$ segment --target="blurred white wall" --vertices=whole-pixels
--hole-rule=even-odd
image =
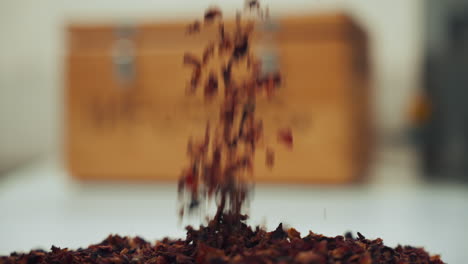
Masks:
[[[226,10],[235,10],[243,5],[243,0],[78,0],[0,0],[0,170],[31,157],[50,154],[60,150],[63,106],[62,98],[63,90],[62,82],[64,45],[63,29],[68,20],[89,18],[98,19],[127,18],[150,19],[161,20],[185,16],[194,17],[200,15],[208,5],[215,4]],[[368,30],[372,44],[375,91],[375,105],[377,116],[377,123],[380,134],[390,135],[399,132],[405,124],[404,111],[410,97],[418,87],[419,79],[419,67],[421,59],[423,0],[265,0],[261,3],[269,5],[273,14],[304,13],[338,9],[351,11]]]

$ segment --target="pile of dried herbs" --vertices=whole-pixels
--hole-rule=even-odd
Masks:
[[[206,226],[197,230],[187,227],[187,236],[185,240],[177,240],[165,239],[154,244],[149,243],[140,238],[134,238],[111,236],[99,244],[74,251],[52,247],[51,252],[33,251],[27,254],[20,254],[14,253],[7,257],[0,257],[0,264],[7,264],[20,263],[24,264],[43,263],[83,264],[87,263],[110,264],[127,264],[210,263],[214,264],[229,263],[255,263],[340,264],[371,264],[375,263],[384,264],[444,264],[438,256],[431,256],[422,249],[405,246],[391,248],[384,245],[381,239],[370,240],[359,234],[356,239],[349,233],[344,236],[328,237],[312,233],[302,237],[299,232],[292,228],[285,230],[281,224],[272,233],[258,227],[253,229],[244,223],[245,217],[233,217],[229,215],[222,215],[217,221],[213,220]]]

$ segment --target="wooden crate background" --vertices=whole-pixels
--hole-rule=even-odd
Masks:
[[[207,40],[213,37],[214,31],[209,30],[195,37],[188,37],[184,34],[186,23],[149,23],[138,25],[134,34],[136,75],[133,83],[123,84],[116,77],[111,53],[115,38],[115,25],[72,25],[69,29],[66,86],[66,155],[68,167],[72,175],[80,179],[93,180],[175,180],[187,163],[186,146],[189,136],[202,135],[206,119],[215,120],[218,114],[217,102],[205,105],[202,97],[186,97],[184,91],[191,70],[182,66],[182,58],[185,51],[201,52]],[[361,179],[369,162],[372,132],[370,107],[369,74],[367,63],[367,39],[362,30],[347,16],[340,14],[316,16],[286,17],[279,20],[280,29],[277,39],[281,70],[285,80],[272,102],[261,99],[258,105],[258,115],[263,116],[267,141],[275,150],[275,168],[271,170],[265,167],[265,152],[259,149],[255,167],[255,179],[263,182],[318,183],[344,183]],[[276,130],[285,127],[292,128],[294,135],[294,147],[291,151],[276,143]]]

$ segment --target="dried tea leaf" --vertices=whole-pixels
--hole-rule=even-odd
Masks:
[[[215,45],[213,44],[209,44],[205,49],[203,53],[202,60],[202,61],[205,66],[212,57],[213,57],[215,50]]]
[[[301,236],[299,232],[295,229],[294,228],[290,228],[289,230],[288,228],[288,236],[290,239],[295,238],[301,238]]]
[[[213,7],[209,9],[205,12],[204,19],[205,23],[209,23],[216,19],[216,18],[220,18],[222,17],[222,13],[220,9],[216,7]]]
[[[188,88],[188,93],[189,95],[193,95],[196,91],[196,90],[199,86],[201,78],[201,67],[197,67],[193,70],[191,80],[190,79],[190,84]]]
[[[229,52],[228,51],[232,50],[233,46],[233,44],[231,40],[227,35],[222,41],[221,40],[218,46],[218,55],[221,56],[222,56]]]
[[[220,23],[218,29],[219,34],[219,38],[221,42],[225,40],[225,36],[226,36],[225,30],[224,23]]]
[[[210,73],[209,77],[205,86],[204,95],[205,93],[205,98],[211,98],[215,95],[217,94],[218,88],[218,80],[215,74],[213,72],[211,73]]]
[[[278,227],[272,232],[270,234],[271,239],[275,240],[282,239],[286,238],[287,237],[287,233],[284,231],[282,223],[280,223]]]
[[[266,163],[267,167],[271,169],[272,167],[273,169],[275,157],[274,152],[272,149],[267,148],[266,153]]]
[[[201,29],[201,23],[198,21],[196,21],[194,22],[187,27],[186,32],[188,34],[190,34],[199,33]]]
[[[227,65],[222,67],[222,72],[223,82],[226,90],[230,89],[228,88],[231,82],[232,67],[232,63],[230,61]]]
[[[248,36],[244,36],[236,43],[235,44],[234,49],[232,54],[232,58],[233,58],[236,60],[238,60],[245,56],[247,54],[249,47],[249,40]]]
[[[260,8],[260,4],[258,0],[250,0],[246,2],[246,8],[253,9],[258,9]]]
[[[185,53],[183,59],[184,64],[187,65],[191,65],[197,68],[200,68],[202,64],[200,59],[198,57],[193,54],[189,53]]]

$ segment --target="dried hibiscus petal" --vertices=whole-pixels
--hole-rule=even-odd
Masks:
[[[191,170],[187,171],[187,172],[185,176],[185,184],[189,186],[192,186],[194,184],[195,180],[195,176],[193,171]]]
[[[218,80],[215,74],[214,73],[210,73],[208,80],[205,86],[205,90],[204,93],[206,98],[210,98],[217,94],[218,88]]]
[[[278,135],[277,138],[279,142],[285,145],[290,148],[292,148],[293,144],[293,137],[291,129],[287,128],[286,129],[282,129],[278,131]]]

